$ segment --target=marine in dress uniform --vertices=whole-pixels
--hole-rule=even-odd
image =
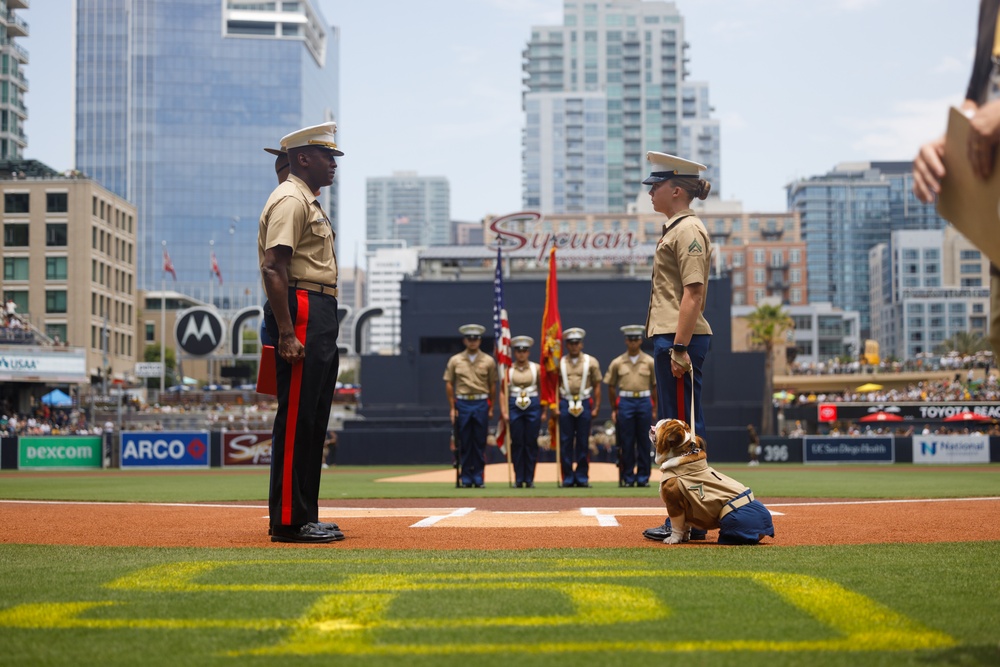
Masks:
[[[486,328],[477,324],[468,324],[459,328],[466,349],[450,358],[443,377],[450,408],[450,417],[455,433],[460,469],[460,480],[463,487],[484,488],[485,455],[489,421],[493,415],[493,409],[497,396],[498,371],[494,359],[480,351],[481,337]]]
[[[706,228],[690,207],[693,198],[705,199],[712,186],[699,175],[707,168],[701,164],[661,152],[647,152],[647,159],[651,164],[651,173],[642,183],[649,186],[653,209],[669,217],[663,224],[661,237],[656,246],[645,334],[653,340],[658,399],[657,403],[658,419],[675,418],[694,424],[697,435],[705,435],[705,424],[701,404],[702,370],[710,345],[712,330],[704,315],[711,264],[711,244]],[[662,526],[644,531],[645,537],[662,541],[670,532],[668,519]],[[704,532],[692,533],[692,539],[704,539]],[[690,415],[693,396],[694,414]]]
[[[654,423],[653,410],[655,403],[656,378],[653,358],[640,349],[645,326],[641,325],[627,325],[620,328],[625,337],[627,351],[612,361],[604,378],[609,390],[609,396],[619,449],[619,485],[649,487],[652,452],[647,434],[650,425]]]
[[[515,357],[510,371],[509,400],[505,417],[509,422],[511,457],[517,487],[533,488],[538,454],[538,436],[540,431],[542,411],[539,396],[540,365],[529,359],[529,351],[535,340],[528,336],[516,336],[510,341]]]
[[[270,194],[259,221],[258,252],[264,288],[268,298],[264,308],[265,328],[275,344],[278,409],[274,419],[269,500],[271,540],[281,542],[330,542],[344,539],[336,524],[318,522],[318,503],[323,447],[339,367],[337,283],[338,273],[331,222],[316,197],[321,188],[332,184],[336,168],[336,157],[344,155],[335,142],[336,123],[329,122],[295,131],[280,140],[290,160],[290,175]]]
[[[598,414],[601,397],[601,381],[602,377],[598,360],[582,352],[586,332],[580,328],[569,328],[563,334],[566,351],[560,362],[560,414],[559,418],[562,480],[563,487],[589,487],[589,440],[592,421]]]

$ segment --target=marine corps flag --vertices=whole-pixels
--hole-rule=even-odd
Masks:
[[[558,412],[559,398],[558,394],[560,365],[562,350],[562,332],[558,304],[555,248],[550,248],[549,271],[547,279],[545,306],[543,314],[541,337],[541,371],[539,381],[540,393],[540,401],[543,406],[551,406]]]

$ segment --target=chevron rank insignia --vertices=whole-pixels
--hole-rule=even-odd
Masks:
[[[701,254],[703,250],[697,239],[692,240],[687,249],[689,254]]]
[[[698,484],[687,487],[688,490],[696,492],[698,494],[699,498],[703,500],[705,496],[703,483]]]

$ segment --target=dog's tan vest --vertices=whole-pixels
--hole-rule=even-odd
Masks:
[[[707,460],[703,459],[662,470],[661,486],[673,477],[677,479],[677,487],[686,498],[690,506],[690,513],[687,517],[688,522],[702,529],[715,529],[719,527],[719,519],[726,504],[749,488],[738,481],[718,472],[708,465]]]

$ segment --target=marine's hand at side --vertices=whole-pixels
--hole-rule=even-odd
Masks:
[[[305,348],[298,340],[293,332],[284,332],[279,335],[278,353],[289,364],[294,364],[302,362],[305,356]]]

